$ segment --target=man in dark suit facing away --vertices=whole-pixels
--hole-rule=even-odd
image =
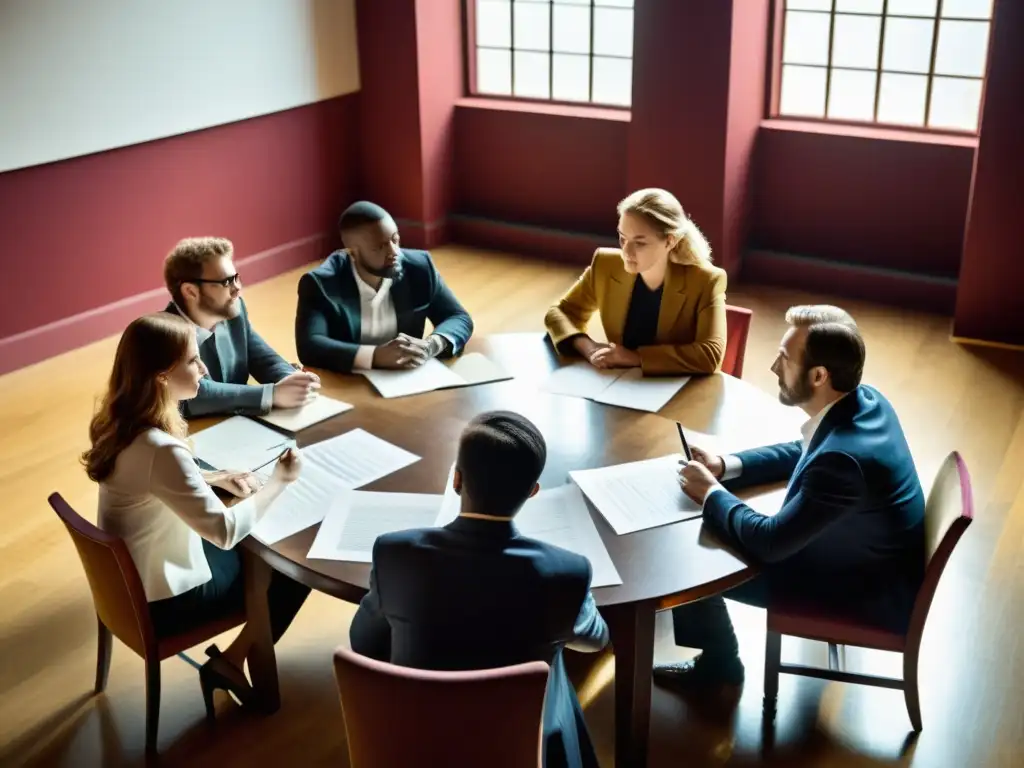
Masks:
[[[541,659],[551,665],[544,708],[544,760],[546,766],[597,767],[597,762],[578,700],[565,670],[562,648],[596,652],[606,645],[609,633],[590,592],[591,567],[586,557],[519,535],[512,519],[526,501],[540,489],[537,484],[546,460],[546,444],[539,430],[526,418],[511,412],[492,412],[476,417],[462,433],[453,485],[461,500],[460,516],[443,528],[404,531],[381,536],[374,545],[369,593],[363,598],[350,628],[351,648],[358,653],[403,666],[435,670],[488,669]]]
[[[703,524],[762,571],[755,579],[724,594],[728,597],[761,607],[794,602],[891,631],[905,633],[924,572],[924,495],[907,442],[892,404],[874,388],[861,383],[866,347],[851,315],[834,306],[793,306],[785,316],[789,325],[772,368],[778,379],[780,402],[802,408],[811,419],[802,427],[802,439],[741,452],[733,456],[713,456],[694,447],[693,458],[680,472],[683,490],[703,507]],[[743,681],[743,668],[737,652],[737,642],[721,595],[673,610],[676,644],[704,650],[694,663],[655,667],[654,679],[677,689]],[[788,485],[783,506],[775,516],[762,516],[727,489],[787,481]]]
[[[340,372],[378,368],[391,369],[416,367],[431,358],[460,354],[473,331],[473,321],[440,276],[428,252],[401,248],[398,226],[387,211],[371,202],[361,201],[350,205],[339,218],[338,226],[344,249],[331,253],[323,263],[300,278],[295,326],[296,345],[300,361],[305,365]],[[427,319],[432,323],[433,332],[423,339]]]

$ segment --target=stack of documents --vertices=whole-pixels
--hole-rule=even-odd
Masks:
[[[285,409],[275,408],[268,414],[258,417],[261,421],[293,434],[321,422],[352,409],[352,404],[319,395],[308,404],[298,408]]]
[[[416,368],[396,370],[375,369],[361,372],[385,399],[407,396],[446,388],[463,387],[511,379],[514,378],[502,368],[481,354],[477,353],[470,353],[458,359],[450,367],[433,358]]]
[[[659,458],[590,470],[571,471],[569,475],[605,518],[617,534],[621,535],[695,518],[701,516],[703,510],[682,491],[678,478],[680,455],[670,455]]]
[[[543,388],[552,393],[589,399],[599,403],[655,413],[664,407],[688,381],[691,377],[644,377],[641,368],[602,370],[584,362],[578,362],[561,367],[553,372],[545,381]]]
[[[241,416],[235,416],[192,436],[194,454],[205,464],[216,470],[249,471],[254,472],[271,464],[289,447],[294,446],[294,441],[280,433],[261,424]]]

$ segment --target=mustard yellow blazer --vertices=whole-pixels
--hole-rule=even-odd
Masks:
[[[663,289],[655,344],[638,348],[644,375],[711,373],[720,370],[726,348],[726,296],[727,276],[723,270],[705,262],[680,263],[670,258]],[[545,314],[545,326],[555,347],[564,353],[563,342],[576,335],[584,333],[594,313],[599,312],[607,340],[620,345],[636,276],[625,271],[619,248],[601,248],[595,252],[592,262],[562,299]]]

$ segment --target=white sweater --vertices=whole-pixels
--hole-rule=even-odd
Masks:
[[[181,594],[210,580],[212,575],[203,550],[202,538],[223,549],[231,549],[248,535],[258,520],[255,504],[250,498],[227,508],[204,479],[187,444],[159,429],[150,429],[140,435],[118,455],[113,473],[100,484],[98,522],[102,529],[124,539],[140,575],[147,600],[152,602]]]

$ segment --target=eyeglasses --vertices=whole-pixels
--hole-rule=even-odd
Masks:
[[[200,278],[182,281],[189,283],[218,285],[225,288],[235,285],[240,285],[241,281],[239,273],[235,273],[235,274],[225,278],[216,280],[212,279],[204,279]]]

